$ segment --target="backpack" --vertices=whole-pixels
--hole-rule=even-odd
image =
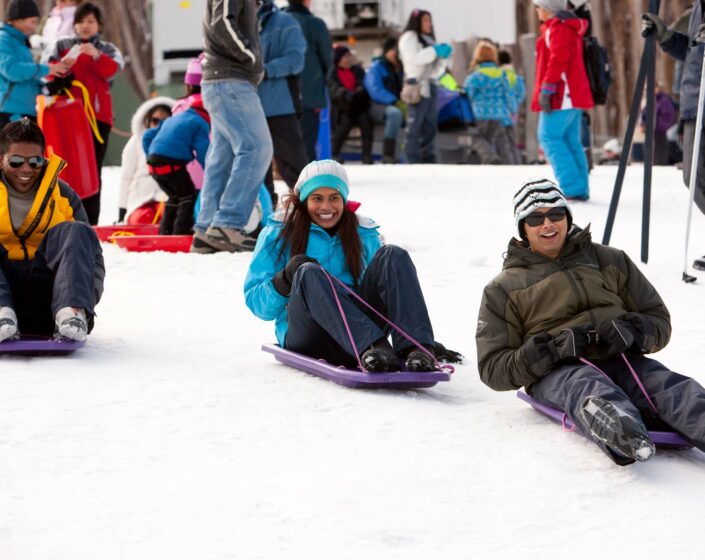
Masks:
[[[607,54],[607,50],[599,44],[596,37],[592,36],[587,36],[583,38],[583,49],[584,63],[590,87],[595,105],[603,105],[607,102],[608,91],[612,82],[611,69]]]

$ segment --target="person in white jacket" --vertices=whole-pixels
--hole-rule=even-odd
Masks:
[[[165,195],[156,182],[150,175],[147,164],[146,157],[142,145],[142,137],[147,128],[157,127],[162,120],[170,116],[172,108],[177,101],[169,97],[155,97],[144,102],[137,110],[132,117],[131,126],[132,135],[125,146],[122,153],[122,171],[119,195],[119,207],[118,222],[135,223],[153,223],[156,210],[156,204],[166,199]]]
[[[55,5],[50,14],[47,18],[42,29],[42,35],[47,45],[52,44],[62,37],[75,35],[73,27],[75,13],[80,0],[56,0]]]
[[[399,39],[399,54],[404,67],[406,88],[415,85],[420,86],[420,100],[416,103],[409,103],[408,108],[407,134],[405,152],[407,163],[435,163],[435,138],[437,130],[436,81],[445,71],[446,61],[452,51],[451,46],[445,43],[436,44],[431,15],[428,11],[415,9],[411,14],[405,29]]]

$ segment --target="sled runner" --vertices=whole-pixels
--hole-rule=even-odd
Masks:
[[[105,243],[112,235],[157,235],[159,230],[159,224],[149,224],[129,225],[95,226],[93,227],[100,241]]]
[[[563,412],[538,402],[523,391],[517,391],[517,397],[531,405],[535,409],[550,418],[563,424],[566,430],[572,431],[575,427],[572,421],[565,416]],[[664,448],[679,449],[690,449],[694,446],[681,436],[675,432],[657,431],[649,431],[650,438],[656,446]]]
[[[21,355],[66,355],[71,354],[85,345],[85,341],[77,342],[78,341],[61,340],[61,341],[46,337],[34,336],[23,336],[18,340],[13,340],[0,342],[0,355],[16,354]]]
[[[189,252],[192,241],[192,235],[130,235],[126,236],[112,235],[107,239],[120,247],[132,252],[148,252],[161,251],[175,253]]]
[[[438,383],[450,380],[450,374],[446,372],[409,372],[379,373],[371,374],[336,366],[329,363],[284,349],[275,344],[264,344],[261,350],[273,354],[276,360],[284,364],[350,388],[372,388],[405,389],[427,388],[432,387]]]

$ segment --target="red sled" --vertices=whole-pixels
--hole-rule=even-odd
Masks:
[[[46,155],[56,154],[68,163],[63,170],[60,177],[83,199],[96,194],[99,190],[99,180],[92,132],[83,105],[80,101],[61,96],[52,103],[45,106],[40,112],[39,122],[46,140]]]
[[[146,235],[157,235],[159,230],[159,225],[155,224],[141,224],[139,225],[123,225],[101,226],[94,226],[94,229],[100,241],[104,242],[108,241],[111,236],[123,236]]]
[[[118,246],[132,252],[148,252],[161,251],[175,253],[189,252],[192,243],[193,235],[134,235],[126,236],[114,235],[109,238],[109,241],[114,243]]]

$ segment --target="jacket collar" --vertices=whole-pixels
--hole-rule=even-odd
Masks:
[[[531,251],[527,242],[514,238],[510,241],[503,266],[503,269],[528,266],[534,264],[540,264],[550,262],[556,262],[570,256],[592,242],[590,227],[589,223],[583,230],[574,224],[568,233],[565,245],[558,259],[552,259],[541,254],[537,253]]]

